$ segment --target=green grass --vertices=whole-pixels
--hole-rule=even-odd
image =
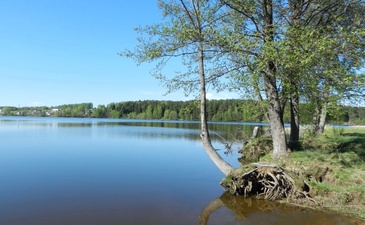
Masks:
[[[278,159],[272,159],[270,153],[260,158],[260,161],[273,162],[283,167],[296,182],[299,189],[303,185],[304,180],[311,188],[309,193],[319,204],[321,208],[328,209],[365,219],[365,129],[346,128],[342,130],[336,130],[329,128],[323,136],[316,138],[310,138],[302,140],[303,150],[291,153],[288,158]]]

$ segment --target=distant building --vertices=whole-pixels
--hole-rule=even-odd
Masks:
[[[49,116],[50,116],[55,113],[58,113],[60,110],[56,108],[52,109],[49,113],[47,110],[46,115]]]

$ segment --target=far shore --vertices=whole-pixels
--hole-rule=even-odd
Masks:
[[[350,128],[365,128],[365,125],[349,125],[351,126],[347,126]]]

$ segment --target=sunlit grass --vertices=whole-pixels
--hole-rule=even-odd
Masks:
[[[322,137],[303,139],[302,141],[303,151],[292,152],[287,158],[279,159],[272,159],[270,153],[260,158],[260,161],[267,161],[274,162],[285,169],[293,178],[296,182],[299,189],[303,185],[303,180],[310,186],[310,190],[309,194],[317,201],[322,208],[334,210],[343,213],[356,216],[365,219],[365,129],[347,128],[339,130],[338,128],[333,129],[329,128]]]

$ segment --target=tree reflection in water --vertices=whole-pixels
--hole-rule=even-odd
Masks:
[[[225,207],[229,209],[234,214],[235,224],[240,225],[268,224],[271,225],[305,225],[309,224],[314,225],[365,225],[364,221],[359,220],[339,215],[318,211],[308,208],[301,207],[289,204],[281,203],[273,201],[261,200],[240,196],[235,196],[226,192],[209,203],[200,214],[199,223],[201,225],[208,225],[209,218],[220,208]]]

